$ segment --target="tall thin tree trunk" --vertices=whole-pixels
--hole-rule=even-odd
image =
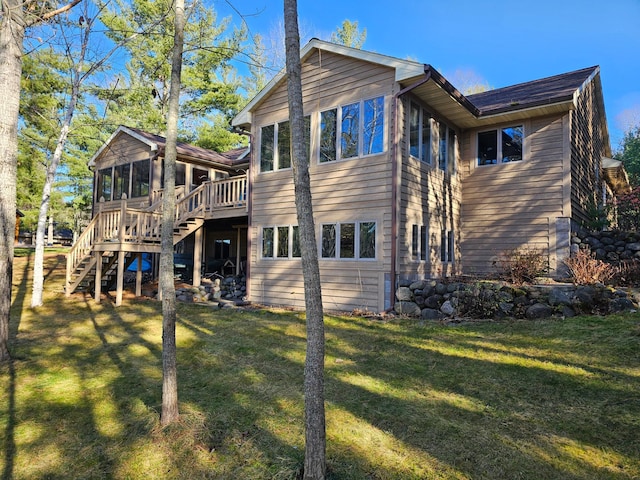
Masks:
[[[3,97],[0,103],[0,362],[9,360],[9,326],[11,301],[12,279],[16,217],[17,146],[18,142],[17,134],[20,92],[20,80],[22,67],[23,42],[25,26],[21,1],[13,0],[3,0],[0,5],[2,15],[0,19],[0,89]]]
[[[321,287],[309,173],[309,160],[306,147],[302,95],[300,50],[296,0],[284,0],[286,65],[291,135],[292,159],[296,204],[301,244],[301,257],[304,281],[307,334],[307,348],[305,362],[304,391],[305,403],[305,446],[304,479],[311,480],[325,479],[326,470],[326,438],[323,373],[324,369],[324,329]]]
[[[78,94],[76,89],[74,88],[70,105],[60,133],[54,153],[47,168],[45,180],[39,212],[36,234],[36,243],[34,263],[31,308],[42,305],[43,301],[44,275],[44,261],[45,231],[49,209],[51,192],[54,184],[56,171],[61,160],[74,112]]]
[[[167,118],[167,129],[165,155],[164,161],[165,179],[163,202],[161,241],[160,278],[162,293],[163,327],[163,349],[162,353],[163,369],[162,406],[161,425],[167,425],[177,420],[179,416],[178,401],[178,391],[175,329],[176,325],[176,305],[174,275],[173,248],[173,230],[175,218],[175,169],[177,154],[177,131],[179,111],[179,98],[181,82],[181,74],[185,19],[184,8],[184,0],[175,0],[175,27],[169,100],[169,108]]]

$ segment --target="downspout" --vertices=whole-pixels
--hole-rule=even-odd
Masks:
[[[413,84],[401,90],[394,95],[393,100],[394,126],[391,156],[392,164],[392,188],[391,243],[391,268],[390,275],[391,287],[389,299],[389,308],[393,307],[396,285],[397,258],[398,242],[398,233],[399,229],[398,222],[398,216],[399,212],[398,199],[399,183],[398,174],[399,170],[398,149],[399,137],[398,139],[399,125],[398,102],[400,97],[410,91],[427,82],[431,77],[431,69],[425,64],[425,76]]]
[[[247,256],[244,275],[246,280],[245,283],[246,287],[245,296],[250,299],[250,288],[251,284],[250,277],[251,261],[250,263],[252,245],[251,238],[252,216],[252,186],[254,173],[253,162],[253,137],[251,132],[243,129],[237,129],[236,133],[247,136],[249,144],[248,146],[249,150],[249,166],[247,170],[246,198],[247,200],[247,236],[246,241],[247,245],[246,249]],[[237,257],[237,265],[240,264],[241,259]]]

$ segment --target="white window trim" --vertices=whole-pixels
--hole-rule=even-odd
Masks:
[[[525,123],[524,122],[519,124],[509,124],[477,131],[474,136],[475,148],[475,167],[479,168],[490,167],[495,167],[499,165],[519,164],[526,161],[527,131]],[[507,128],[512,128],[521,126],[523,131],[522,138],[523,136],[522,147],[522,160],[513,162],[503,162],[502,148],[502,144],[500,132]],[[492,132],[490,131],[496,131],[497,141],[497,147],[498,151],[496,164],[486,164],[482,165],[479,163],[478,150],[478,136],[482,133]]]
[[[271,261],[284,260],[300,259],[300,256],[293,256],[293,235],[294,227],[299,226],[292,224],[286,225],[268,225],[260,227],[260,237],[259,241],[260,257],[262,259]],[[280,241],[279,229],[279,228],[288,227],[288,257],[278,257],[278,245]],[[264,252],[263,248],[264,242],[264,229],[268,228],[272,228],[274,232],[273,235],[273,256],[264,256]]]
[[[434,140],[433,129],[434,121],[431,112],[415,101],[410,101],[409,112],[409,118],[407,122],[410,136],[411,106],[416,105],[419,110],[419,117],[418,130],[420,137],[419,149],[418,156],[413,155],[411,152],[410,138],[407,144],[408,156],[426,165],[433,165],[433,138]],[[426,162],[422,160],[423,149],[425,145],[424,140],[422,136],[424,128],[424,116],[425,112],[429,118],[429,131],[430,131],[428,147],[428,158]]]
[[[378,228],[379,222],[374,220],[361,220],[357,221],[323,222],[320,226],[320,231],[318,237],[318,252],[320,260],[329,261],[363,261],[370,262],[377,261],[379,250],[378,246],[379,238],[379,232]],[[375,225],[376,236],[375,241],[375,256],[372,258],[360,258],[360,225],[364,223],[374,223]],[[355,224],[354,241],[354,258],[344,258],[339,256],[340,252],[340,224]],[[335,257],[326,257],[322,255],[322,235],[323,227],[328,225],[334,225],[336,228],[336,232]]]
[[[285,122],[291,122],[287,118],[273,123],[268,123],[259,127],[260,135],[258,146],[258,161],[257,163],[259,174],[267,174],[279,171],[291,170],[292,166],[280,168],[278,141],[279,124]],[[262,170],[262,149],[261,147],[262,143],[263,127],[274,126],[273,153],[273,170]]]
[[[332,164],[338,162],[347,161],[385,154],[388,149],[388,134],[387,130],[388,118],[388,110],[387,99],[385,95],[378,95],[366,98],[355,101],[342,103],[319,111],[316,116],[318,127],[318,143],[315,149],[316,163],[320,165]],[[383,99],[383,144],[382,151],[377,153],[363,154],[364,146],[364,105],[366,101],[378,99],[379,98]],[[354,104],[359,104],[358,135],[358,155],[346,158],[342,158],[342,144],[341,140],[342,128],[342,107]],[[332,161],[320,162],[320,155],[322,132],[322,113],[327,112],[332,110],[336,110],[336,159]]]

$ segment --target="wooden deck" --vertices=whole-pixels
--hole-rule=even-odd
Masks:
[[[138,253],[159,253],[161,240],[162,202],[162,191],[156,191],[150,196],[152,203],[148,208],[129,208],[127,198],[116,202],[100,203],[93,219],[74,244],[67,255],[67,266],[65,292],[67,296],[82,287],[86,290],[93,290],[98,300],[102,286],[112,280],[116,282],[117,290],[116,306],[121,298],[123,278],[125,269]],[[205,182],[187,194],[180,187],[176,191],[176,208],[174,224],[174,245],[183,239],[202,228],[206,220],[247,216],[247,175],[220,180]]]

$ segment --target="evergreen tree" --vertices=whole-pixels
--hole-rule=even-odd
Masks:
[[[615,155],[615,159],[623,161],[624,166],[629,176],[629,180],[632,186],[640,186],[640,124],[628,130],[625,134],[620,147]]]
[[[98,95],[105,102],[106,118],[112,130],[121,124],[140,128],[155,134],[165,135],[169,98],[171,59],[174,31],[172,2],[168,0],[140,0],[128,1],[120,0],[106,4],[101,19],[108,28],[108,36],[114,41],[118,41],[129,32],[139,29],[146,25],[154,25],[147,34],[138,38],[127,45],[126,63],[124,72],[102,88]],[[196,1],[186,12],[185,43],[183,58],[179,134],[181,138],[187,138],[203,124],[207,123],[210,113],[222,113],[224,117],[213,117],[216,121],[232,118],[243,100],[238,91],[240,82],[230,61],[241,51],[246,35],[242,29],[231,29],[228,19],[219,20],[214,10]],[[157,22],[164,15],[168,21]]]
[[[361,49],[365,42],[367,34],[366,28],[361,31],[358,26],[358,21],[352,21],[345,19],[339,28],[337,28],[336,32],[332,33],[331,40],[333,42],[354,48]]]

